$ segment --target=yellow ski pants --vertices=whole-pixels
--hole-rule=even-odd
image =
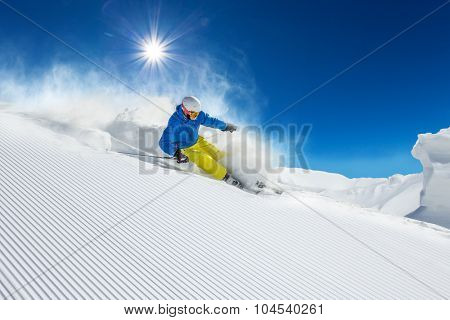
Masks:
[[[215,179],[222,180],[225,176],[227,172],[226,168],[216,161],[224,156],[224,153],[212,144],[207,141],[200,135],[197,141],[194,145],[187,148],[181,150],[189,159],[189,161],[195,164],[204,171]]]

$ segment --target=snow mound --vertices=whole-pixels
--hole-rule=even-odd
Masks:
[[[419,208],[420,193],[422,184],[422,174],[403,175],[397,174],[387,178],[355,178],[351,179],[339,174],[311,170],[291,169],[286,168],[279,176],[278,181],[283,184],[292,189],[300,189],[315,192],[327,196],[336,200],[355,204],[365,208],[372,208],[388,214],[399,216],[404,216]]]
[[[412,151],[412,155],[421,162],[423,169],[423,188],[421,194],[420,201],[421,207],[410,215],[409,217],[420,220],[434,223],[450,228],[450,199],[449,195],[450,185],[450,128],[441,130],[435,134],[428,133],[426,134],[420,134],[416,143]]]

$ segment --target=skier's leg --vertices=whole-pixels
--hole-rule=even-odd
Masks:
[[[221,180],[226,176],[227,172],[226,168],[224,167],[209,155],[208,153],[204,152],[200,149],[195,148],[195,145],[188,148],[181,150],[189,159],[189,161],[194,163],[200,168],[215,179]]]
[[[224,152],[220,150],[214,145],[210,143],[205,139],[201,136],[200,135],[197,141],[197,143],[193,146],[196,146],[196,149],[208,154],[215,160],[220,160],[225,154]]]

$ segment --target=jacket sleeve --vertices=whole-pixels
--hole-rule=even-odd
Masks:
[[[175,153],[179,147],[179,142],[175,134],[175,129],[177,126],[176,121],[170,118],[167,128],[165,129],[163,134],[159,142],[160,147],[163,151],[173,157]]]
[[[178,148],[178,143],[174,141],[171,138],[167,137],[163,137],[159,142],[160,148],[166,153],[171,156],[175,156],[174,155]]]
[[[226,128],[227,124],[221,120],[218,119],[210,116],[206,113],[203,113],[203,116],[201,120],[201,124],[205,126],[218,129],[223,130]]]
[[[178,144],[179,143],[175,142],[168,141],[167,144],[167,151],[166,153],[173,157],[178,149]]]

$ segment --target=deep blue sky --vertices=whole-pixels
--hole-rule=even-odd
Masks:
[[[180,25],[193,29],[175,43],[179,52],[209,54],[220,60],[230,76],[236,71],[236,56],[245,56],[246,70],[266,103],[261,104],[258,116],[262,123],[443,3],[444,0],[351,1],[347,0],[285,1],[182,1],[166,0],[161,3],[161,26],[167,30]],[[348,176],[386,176],[396,173],[409,173],[421,171],[421,165],[409,154],[419,132],[434,132],[450,125],[450,4],[445,7],[352,69],[282,115],[271,121],[285,125],[292,122],[313,124],[313,129],[305,148],[305,153],[310,165],[314,169],[343,173]],[[126,49],[126,43],[116,37],[124,26],[122,17],[129,21],[146,8],[155,8],[146,1],[32,1],[8,0],[10,4],[96,61],[114,63],[116,58],[119,72],[129,71],[119,54]],[[19,54],[31,72],[50,64],[57,57],[63,60],[79,59],[59,43],[4,6],[0,3],[0,47],[4,64]]]

